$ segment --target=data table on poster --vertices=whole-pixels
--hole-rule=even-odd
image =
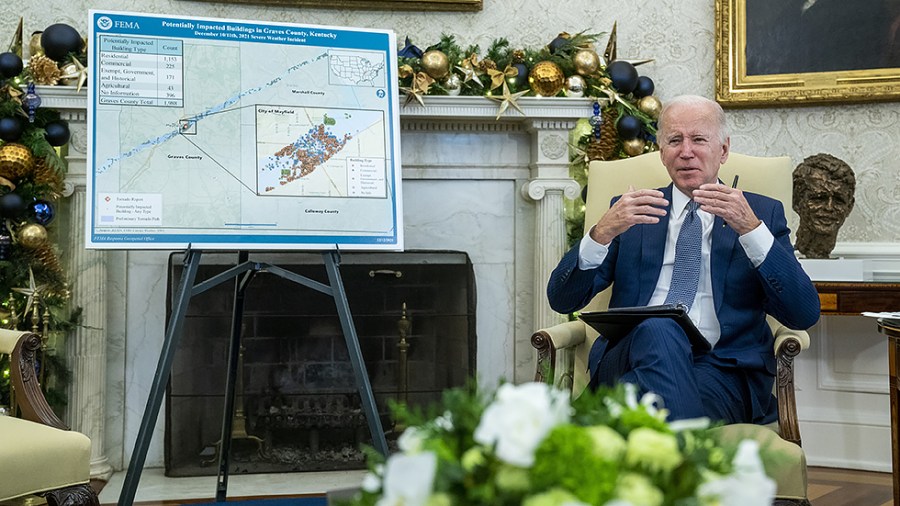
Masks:
[[[183,83],[183,41],[161,38],[110,36],[99,36],[99,103],[114,105],[182,107],[184,103]]]

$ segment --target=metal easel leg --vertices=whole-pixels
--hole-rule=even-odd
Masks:
[[[176,294],[176,301],[167,329],[150,393],[144,413],[118,502],[118,506],[130,506],[133,502],[140,479],[155,424],[158,417],[166,386],[170,375],[174,353],[183,330],[184,318],[197,272],[202,252],[198,250],[187,249],[180,285]]]
[[[323,253],[327,273],[346,342],[351,362],[356,378],[356,383],[363,405],[374,446],[384,456],[389,455],[385,436],[360,348],[357,334],[350,315],[350,310],[339,269],[339,253],[335,251]]]

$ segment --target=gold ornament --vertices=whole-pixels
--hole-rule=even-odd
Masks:
[[[0,187],[4,187],[4,186],[9,188],[9,192],[15,190],[16,186],[16,185],[9,180],[3,177],[0,177]]]
[[[12,291],[27,296],[26,307],[24,314],[26,315],[30,312],[36,297],[39,301],[41,297],[41,291],[45,288],[44,285],[36,285],[34,274],[30,266],[29,269],[29,287],[12,288]]]
[[[495,70],[498,68],[496,62],[490,59],[486,58],[486,59],[482,60],[478,65],[479,70],[483,73],[487,73],[490,70]]]
[[[446,54],[439,50],[431,50],[424,53],[420,60],[423,70],[431,77],[435,79],[442,79],[449,73],[449,60]]]
[[[645,144],[645,140],[638,138],[623,141],[623,151],[630,156],[636,156],[641,154],[644,152]]]
[[[516,100],[528,92],[527,90],[511,94],[506,81],[502,81],[503,94],[499,96],[487,96],[488,99],[500,102],[496,118],[499,120],[500,116],[511,106],[524,115],[524,112],[517,103]]]
[[[587,49],[589,50],[579,50],[573,57],[573,63],[577,73],[583,76],[589,76],[595,74],[600,69],[601,61],[599,56],[595,51]]]
[[[79,92],[87,81],[88,75],[88,70],[78,59],[71,55],[71,62],[64,65],[60,68],[61,75],[59,78],[59,83],[63,85],[72,86],[77,86],[76,92]]]
[[[48,240],[48,233],[45,227],[36,223],[28,223],[19,230],[18,237],[19,244],[29,249],[36,249],[46,244]]]
[[[565,77],[563,72],[558,65],[549,61],[543,61],[537,63],[532,69],[529,75],[528,81],[532,91],[539,96],[552,97],[558,94],[565,84]]]
[[[404,106],[405,106],[415,100],[424,107],[424,100],[423,96],[428,94],[429,88],[435,81],[429,75],[424,72],[418,72],[413,78],[412,85],[409,87],[401,87],[400,90],[404,92],[407,96]]]
[[[23,145],[18,143],[6,143],[0,147],[0,176],[4,177],[11,180],[17,180],[30,174],[34,167],[35,161],[30,149]]]
[[[654,96],[650,95],[641,98],[638,104],[638,108],[653,119],[658,119],[662,106],[661,102]]]
[[[31,57],[44,54],[44,51],[40,41],[42,33],[41,30],[33,33],[30,39],[29,44],[29,56]]]
[[[575,98],[582,97],[587,86],[584,78],[579,75],[571,75],[566,80],[566,96]]]
[[[62,74],[56,62],[44,55],[32,56],[29,60],[28,67],[33,79],[34,83],[40,85],[56,85]]]

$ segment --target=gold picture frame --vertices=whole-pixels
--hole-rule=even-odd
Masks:
[[[290,7],[324,8],[331,9],[411,11],[461,11],[470,12],[482,10],[483,0],[207,0],[211,1],[218,1],[237,4],[260,4]]]
[[[790,24],[795,20],[804,20],[804,28],[813,27],[812,17],[800,18],[807,15],[809,7],[800,9],[800,3],[777,0],[715,0],[716,42],[716,100],[725,107],[788,106],[830,103],[887,101],[900,100],[900,34],[872,35],[880,32],[871,26],[853,26],[853,20],[831,11],[828,15],[843,24],[836,30],[823,30],[816,32],[811,28],[801,30],[800,23]],[[888,9],[891,2],[876,4],[874,0],[837,0],[844,4],[858,7],[852,15],[856,16],[862,4]],[[838,4],[828,0],[815,0],[806,4],[814,7],[839,9]],[[891,12],[886,21],[888,25],[900,22],[900,12]],[[858,19],[880,23],[876,13],[870,17]],[[797,12],[785,12],[792,5]],[[748,15],[748,2],[752,4]],[[877,40],[864,39],[875,36]],[[820,53],[828,48],[829,53]],[[828,58],[818,56],[829,54]]]

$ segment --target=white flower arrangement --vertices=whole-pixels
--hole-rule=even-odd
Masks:
[[[633,385],[583,396],[571,403],[568,394],[541,383],[528,383],[520,385],[503,384],[488,402],[473,388],[445,392],[443,415],[410,424],[398,440],[399,451],[382,463],[374,460],[352,505],[390,506],[513,505],[532,506],[688,506],[769,506],[774,496],[776,484],[764,474],[756,442],[748,440],[731,449],[720,446],[707,431],[708,419],[666,423],[667,411],[658,408],[658,398],[650,393],[639,399]],[[400,409],[400,416],[416,417]]]

